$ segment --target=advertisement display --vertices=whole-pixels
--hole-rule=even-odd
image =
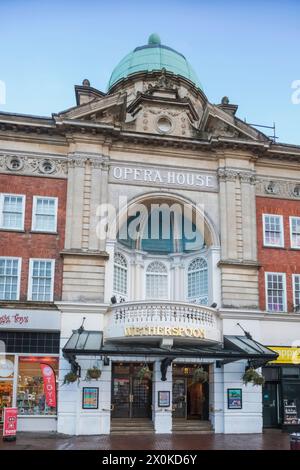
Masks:
[[[56,408],[56,380],[55,373],[53,369],[50,365],[43,363],[40,364],[40,365],[42,372],[44,387],[44,391],[46,404],[50,407],[52,407]]]
[[[7,439],[12,440],[16,438],[17,426],[17,408],[7,407],[5,408],[4,409],[3,430],[3,439],[5,440]]]

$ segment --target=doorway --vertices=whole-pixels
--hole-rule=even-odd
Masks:
[[[128,419],[135,418],[151,418],[152,390],[152,381],[148,379],[139,380],[138,373],[143,364],[133,363],[114,363],[112,367],[112,408],[111,417]],[[150,370],[152,369],[152,365],[148,364]]]
[[[267,428],[267,427],[271,428],[272,427],[278,427],[279,423],[278,408],[278,384],[275,382],[266,382],[263,388],[263,426]]]
[[[193,372],[196,366],[188,366],[190,365],[179,366],[175,364],[173,367],[173,419],[198,420],[203,420],[207,421],[209,413],[208,407],[209,403],[209,387],[208,383],[194,383],[193,378]],[[208,367],[203,365],[203,369],[208,372]]]

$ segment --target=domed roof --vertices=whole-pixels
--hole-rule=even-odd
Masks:
[[[154,33],[149,36],[147,45],[136,48],[122,59],[112,72],[109,82],[108,89],[109,89],[120,80],[129,76],[135,73],[160,70],[164,68],[168,72],[170,72],[188,79],[194,83],[196,87],[202,89],[201,85],[196,74],[190,64],[182,54],[167,46],[161,44],[160,36]]]

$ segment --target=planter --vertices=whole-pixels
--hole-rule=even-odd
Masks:
[[[245,372],[242,378],[243,380],[243,382],[246,386],[248,383],[252,383],[253,385],[260,386],[264,385],[265,380],[264,377],[253,368],[248,368]]]
[[[208,372],[207,372],[202,368],[204,367],[198,367],[194,370],[192,382],[195,383],[206,383],[208,380]]]
[[[144,380],[151,380],[152,377],[152,373],[148,366],[143,366],[139,371],[137,375],[141,383]]]
[[[78,375],[72,372],[70,372],[65,375],[63,385],[66,384],[68,384],[76,382],[78,379],[79,378]]]
[[[87,370],[86,379],[86,380],[90,380],[93,379],[98,380],[101,376],[101,370],[96,367],[94,367],[92,368]]]

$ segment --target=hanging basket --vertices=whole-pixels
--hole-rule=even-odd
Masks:
[[[152,376],[152,372],[147,365],[145,365],[138,371],[137,376],[141,383],[144,380],[151,380]]]
[[[246,385],[249,383],[251,383],[256,386],[260,386],[264,385],[265,380],[263,376],[254,369],[255,368],[249,367],[245,372],[242,378],[243,379],[243,383]]]
[[[198,367],[194,370],[192,382],[195,383],[206,383],[208,380],[208,372],[203,369],[203,367]]]
[[[87,370],[86,379],[86,380],[90,380],[93,379],[98,380],[101,376],[101,370],[95,366],[94,367]]]
[[[64,378],[63,385],[66,384],[68,384],[76,382],[78,379],[79,378],[78,375],[72,372],[70,372],[66,374]]]

